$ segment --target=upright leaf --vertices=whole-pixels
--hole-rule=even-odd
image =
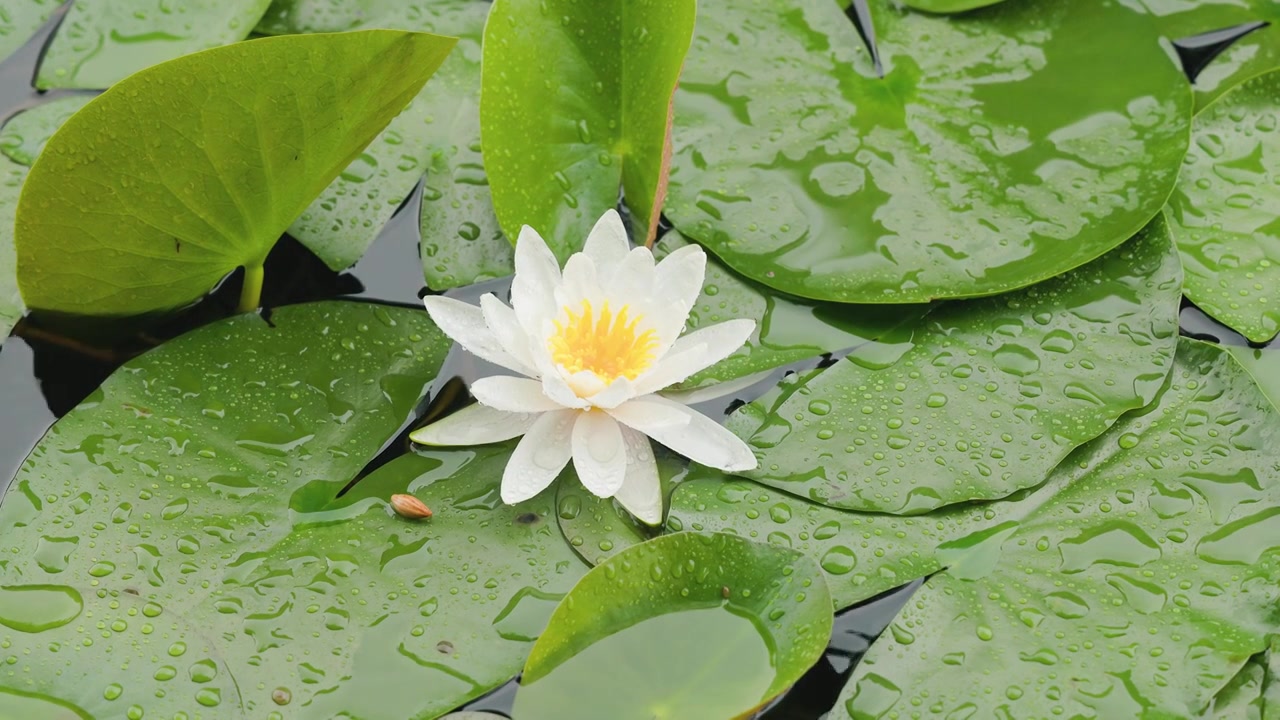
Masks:
[[[76,708],[87,717],[270,717],[272,712],[393,720],[435,717],[513,676],[556,603],[585,570],[553,526],[551,494],[519,506],[502,506],[496,487],[511,448],[502,446],[406,455],[353,482],[411,415],[446,354],[448,342],[421,311],[353,303],[321,303],[276,309],[269,324],[256,315],[243,315],[199,329],[126,364],[92,397],[57,423],[24,464],[0,506],[6,551],[0,559],[0,644],[24,660],[24,673],[0,673],[0,717],[14,692]],[[413,493],[436,512],[428,522],[411,522],[390,512],[387,501],[392,493]]]
[[[261,263],[280,235],[313,199],[409,101],[444,59],[454,40],[425,34],[381,30],[342,34],[261,39],[185,56],[131,76],[94,100],[63,125],[33,167],[19,203],[17,233],[19,283],[31,308],[87,315],[120,316],[179,307],[201,296],[230,271],[243,265],[260,282]]]
[[[1280,279],[1280,80],[1280,70],[1254,77],[1219,98],[1195,117],[1192,147],[1166,212],[1186,270],[1184,286],[1187,296],[1205,311],[1255,342],[1266,342],[1280,333],[1280,296],[1275,295]]]
[[[619,185],[636,220],[637,234],[653,238],[664,196],[672,96],[693,31],[695,8],[694,0],[604,0],[496,0],[485,30],[480,121],[494,206],[506,235],[514,240],[522,225],[530,225],[543,235],[562,260],[578,248],[601,213],[617,204]]]
[[[75,1],[60,25],[41,62],[36,81],[37,88],[81,88],[104,89],[142,69],[190,53],[235,42],[247,37],[271,0],[209,0],[106,2],[100,1]]]
[[[735,271],[792,295],[843,302],[898,304],[1003,293],[1052,277],[1102,255],[1139,231],[1164,206],[1186,151],[1192,102],[1185,78],[1160,44],[1151,19],[1126,3],[1107,0],[1019,0],[970,14],[942,17],[901,9],[887,0],[871,2],[880,63],[874,63],[857,31],[832,0],[727,0],[703,5],[676,104],[671,194],[665,213],[682,233],[706,246]]]
[[[559,606],[528,657],[513,715],[522,720],[553,720],[582,716],[582,708],[590,708],[592,716],[623,720],[700,720],[743,716],[790,686],[822,655],[832,628],[831,601],[818,567],[801,554],[727,535],[680,533],[654,539],[621,552],[586,574]]]
[[[763,483],[836,507],[870,511],[915,514],[953,503],[996,498],[1039,484],[1068,452],[1105,431],[1124,412],[1149,404],[1167,374],[1175,349],[1181,283],[1178,262],[1163,221],[1157,220],[1129,243],[1082,268],[1011,295],[944,305],[914,325],[914,338],[895,348],[870,347],[858,352],[776,397],[747,405],[730,420],[730,427],[755,448],[760,466],[744,474]]]

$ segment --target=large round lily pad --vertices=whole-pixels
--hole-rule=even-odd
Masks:
[[[1168,372],[1176,342],[1181,280],[1177,257],[1163,221],[1157,220],[1130,242],[1086,266],[1055,279],[1006,296],[949,303],[914,324],[914,336],[896,347],[870,346],[799,384],[790,382],[779,393],[746,406],[730,419],[730,427],[754,448],[760,466],[743,474],[766,484],[836,507],[913,515],[952,503],[998,498],[1040,483],[1068,452],[1105,431],[1124,412],[1144,406],[1154,397]]]
[[[835,715],[862,718],[909,717],[914,708],[927,708],[938,717],[1202,717],[1211,700],[1277,630],[1275,608],[1280,599],[1280,471],[1272,451],[1280,430],[1280,415],[1225,349],[1181,339],[1170,377],[1156,399],[1068,457],[1044,484],[997,502],[953,505],[916,518],[842,511],[777,494],[746,481],[730,484],[693,481],[676,489],[671,514],[684,529],[728,530],[781,543],[785,538],[820,562],[840,605],[864,599],[916,578],[931,576],[857,669]]]
[[[1196,116],[1191,149],[1166,213],[1184,263],[1186,295],[1205,311],[1255,342],[1266,342],[1280,331],[1280,184],[1280,70],[1257,76],[1227,93]]]
[[[1099,256],[1136,233],[1160,210],[1171,190],[1187,145],[1192,99],[1184,76],[1160,44],[1150,16],[1113,0],[1021,0],[958,16],[940,17],[896,8],[886,0],[871,4],[884,77],[880,77],[855,28],[831,0],[729,1],[703,4],[676,101],[675,149],[667,214],[683,233],[702,243],[740,273],[794,295],[846,302],[903,303],[1000,293],[1052,277]]]
[[[447,353],[448,342],[421,311],[353,303],[322,303],[276,310],[268,322],[246,314],[190,333],[125,365],[93,396],[57,423],[24,464],[0,506],[0,644],[23,664],[0,667],[0,717],[22,696],[77,709],[87,717],[356,717],[378,720],[436,717],[514,676],[558,600],[586,570],[555,529],[551,492],[520,506],[502,506],[497,489],[510,445],[406,455],[351,483],[408,420]],[[436,512],[429,522],[405,520],[387,508],[392,493],[412,493]]]

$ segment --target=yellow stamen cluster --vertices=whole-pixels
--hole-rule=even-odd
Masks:
[[[623,376],[633,380],[652,364],[658,341],[653,330],[637,331],[642,317],[629,318],[629,306],[624,305],[614,316],[606,300],[597,317],[589,300],[583,300],[580,313],[567,306],[562,308],[568,320],[555,322],[556,331],[548,340],[549,349],[555,362],[570,372],[590,371],[606,383]]]

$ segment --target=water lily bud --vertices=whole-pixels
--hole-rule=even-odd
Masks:
[[[390,504],[397,514],[408,519],[428,519],[432,517],[433,513],[426,505],[413,495],[405,494],[393,494],[390,499]]]

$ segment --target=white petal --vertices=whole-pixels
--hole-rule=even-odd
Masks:
[[[701,293],[704,280],[707,260],[705,253],[699,245],[690,244],[675,251],[664,258],[655,268],[656,282],[655,292],[657,296],[670,299],[692,309]]]
[[[509,413],[477,404],[462,409],[432,424],[411,433],[410,438],[416,443],[439,446],[472,445],[498,442],[522,435],[531,427],[537,418],[538,414]]]
[[[587,257],[591,258],[602,276],[611,275],[616,265],[620,263],[630,250],[630,246],[626,229],[620,216],[614,209],[609,209],[602,215],[588,235],[583,251]]]
[[[731,355],[739,349],[755,330],[755,321],[748,319],[734,319],[694,331],[679,338],[674,342],[668,354],[660,358],[652,369],[636,379],[636,394],[643,395],[653,393],[679,382]]]
[[[504,350],[518,361],[531,368],[537,367],[530,353],[530,338],[520,325],[514,311],[490,292],[480,298],[480,305],[485,322]]]
[[[556,309],[554,291],[561,281],[560,267],[557,259],[538,233],[528,226],[523,226],[517,241],[515,251],[515,273],[512,284],[511,297],[515,313],[527,335],[536,336],[541,331],[544,319],[555,318]]]
[[[622,487],[627,467],[627,454],[621,430],[617,422],[603,411],[590,411],[579,413],[572,432],[572,450],[574,467],[584,487],[596,495],[605,498],[611,497]]]
[[[654,297],[655,287],[655,266],[651,251],[644,247],[638,247],[629,251],[606,280],[611,297],[633,304],[638,303],[645,299]]]
[[[594,313],[599,313],[605,301],[604,295],[601,291],[597,278],[597,269],[593,260],[585,254],[576,253],[569,258],[565,266],[562,282],[555,292],[556,311],[552,318],[559,317],[560,308],[568,308],[581,313],[583,300],[591,302]]]
[[[625,377],[619,377],[602,389],[590,395],[586,399],[591,405],[601,408],[614,408],[638,395],[632,382]]]
[[[663,518],[663,498],[660,478],[652,448],[647,437],[641,433],[623,426],[621,430],[626,445],[627,463],[625,478],[622,486],[614,497],[626,510],[646,524],[657,525],[661,523]]]
[[[541,414],[523,437],[512,454],[504,471],[501,486],[501,496],[504,503],[513,504],[525,501],[535,496],[551,484],[568,463],[571,456],[571,436],[577,411],[562,411]]]
[[[748,388],[768,378],[775,370],[768,370],[708,386],[687,390],[662,392],[662,396],[684,405],[693,405],[719,399]]]
[[[728,472],[735,472],[754,469],[758,463],[751,449],[737,436],[705,416],[683,405],[656,395],[651,395],[635,399],[609,411],[620,422],[651,437],[676,452],[696,462]],[[673,419],[680,414],[688,419],[681,425]]]
[[[469,352],[483,359],[522,374],[529,375],[533,373],[533,369],[516,359],[505,350],[495,334],[487,327],[481,308],[454,299],[441,296],[429,296],[424,299],[424,304],[431,318],[442,331]]]
[[[506,376],[491,376],[476,380],[470,387],[471,394],[482,404],[497,410],[516,413],[538,413],[564,409],[562,405],[544,395],[542,383],[536,380]]]

